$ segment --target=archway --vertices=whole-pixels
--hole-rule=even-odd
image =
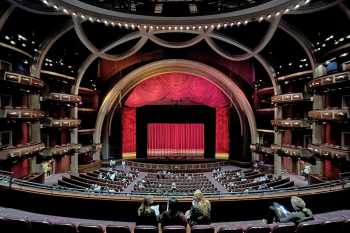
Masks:
[[[244,93],[234,81],[220,71],[205,64],[188,60],[176,59],[169,59],[155,62],[145,65],[133,71],[127,75],[117,83],[115,85],[106,96],[99,111],[97,118],[94,136],[94,144],[101,144],[101,136],[103,129],[103,125],[108,114],[113,111],[116,101],[121,99],[126,96],[129,92],[142,82],[146,80],[162,74],[173,73],[175,72],[189,74],[206,80],[212,83],[224,93],[231,102],[236,104],[240,111],[242,111],[246,117],[249,125],[249,129],[251,137],[251,143],[256,143],[256,139],[257,133],[255,117],[249,102]],[[96,152],[95,159],[99,159],[100,156],[100,152]]]

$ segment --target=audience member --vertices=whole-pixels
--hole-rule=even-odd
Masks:
[[[179,225],[186,226],[187,224],[186,218],[182,211],[179,210],[179,208],[177,200],[175,197],[171,197],[168,201],[168,205],[167,210],[162,213],[160,217],[160,222],[162,227],[169,225]]]
[[[153,200],[152,196],[146,196],[143,201],[137,212],[138,216],[137,215],[136,225],[153,225],[157,226],[158,222],[158,218],[154,209],[151,208],[152,203],[153,205]]]
[[[210,224],[211,218],[210,216],[211,208],[210,202],[205,198],[203,194],[200,190],[196,190],[194,193],[194,198],[192,204],[192,206],[190,210],[186,212],[187,218],[189,222],[190,225],[205,224]]]

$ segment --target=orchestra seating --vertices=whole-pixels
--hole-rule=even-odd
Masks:
[[[63,176],[62,179],[58,180],[58,186],[61,186],[69,188],[86,189],[93,191],[122,192],[138,175],[138,173],[131,171],[127,171],[112,169],[100,169],[94,172],[82,173],[78,175]]]
[[[171,192],[192,193],[198,189],[205,193],[212,193],[217,192],[217,190],[204,174],[200,173],[172,173],[164,171],[164,173],[161,172],[157,173],[148,173],[145,177],[141,182],[143,184],[135,184],[134,188],[134,192],[164,193]],[[172,189],[172,184],[176,184],[176,189]]]

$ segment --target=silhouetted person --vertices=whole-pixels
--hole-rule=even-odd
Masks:
[[[179,210],[179,208],[177,200],[175,197],[171,197],[168,201],[168,206],[167,210],[162,213],[160,217],[160,222],[162,227],[169,225],[181,225],[186,227],[187,223],[185,216],[183,212]]]
[[[136,221],[136,225],[153,225],[157,226],[158,224],[158,219],[154,209],[150,208],[153,203],[153,198],[150,196],[146,196],[143,201],[137,212],[138,216]]]

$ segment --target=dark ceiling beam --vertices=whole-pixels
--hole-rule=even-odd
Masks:
[[[56,11],[46,11],[40,10],[33,8],[29,7],[23,3],[27,2],[28,1],[24,1],[21,3],[17,2],[19,1],[13,0],[5,0],[8,2],[12,5],[21,9],[35,14],[46,15],[63,15],[63,13]]]
[[[0,32],[1,32],[8,19],[15,9],[16,7],[14,5],[10,5],[0,18]]]

